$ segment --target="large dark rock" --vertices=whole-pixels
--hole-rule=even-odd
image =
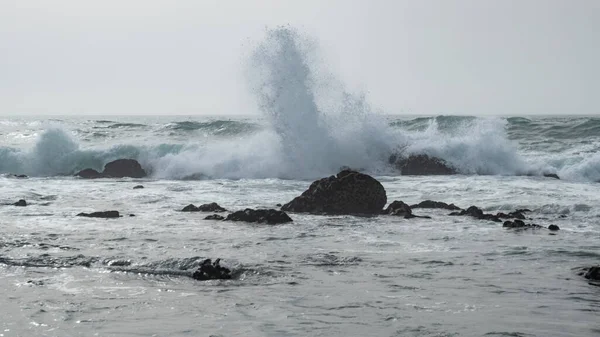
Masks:
[[[405,203],[401,201],[393,201],[383,212],[383,214],[385,214],[397,216],[402,216],[406,218],[413,218],[414,216],[412,213],[411,207]]]
[[[453,204],[448,204],[443,202],[439,202],[430,200],[426,200],[421,202],[418,204],[412,205],[409,207],[414,208],[428,208],[437,209],[456,210],[460,210],[462,209]]]
[[[349,170],[344,170],[337,174],[337,176],[332,176],[318,180],[312,183],[308,189],[290,202],[282,206],[282,211],[315,213],[320,214],[380,214],[387,201],[386,191],[379,181],[368,175]]]
[[[202,262],[200,266],[192,275],[193,279],[204,281],[204,280],[225,279],[232,279],[231,271],[227,268],[220,266],[220,259],[218,259],[213,263],[211,259],[207,259]]]
[[[114,161],[113,161],[106,164],[103,173],[104,175],[116,178],[130,177],[133,178],[142,178],[147,176],[146,172],[136,160],[130,159],[119,159]]]
[[[435,157],[431,157],[424,154],[420,154],[416,155],[411,155],[407,157],[401,157],[396,155],[392,155],[389,160],[401,173],[403,175],[448,175],[457,174],[457,171],[443,160]]]
[[[26,200],[22,199],[13,204],[14,206],[23,207],[27,206],[27,204]]]
[[[102,173],[90,168],[86,169],[85,169],[77,173],[75,176],[78,176],[82,178],[90,179],[105,178],[106,176]]]
[[[77,216],[85,217],[102,218],[119,218],[120,216],[119,212],[117,211],[100,211],[102,212],[82,213],[77,214]]]
[[[198,206],[191,204],[187,206],[182,209],[183,212],[227,212],[227,209],[224,208],[213,202],[214,203],[205,204]]]
[[[228,215],[225,219],[225,221],[239,221],[257,223],[280,224],[294,221],[284,212],[277,210],[272,209],[264,210],[262,209],[256,210],[248,208],[242,211],[238,211]]]

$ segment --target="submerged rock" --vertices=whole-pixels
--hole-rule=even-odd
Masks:
[[[182,209],[183,212],[227,212],[227,209],[224,208],[218,205],[217,203],[213,202],[214,203],[205,204],[198,206],[198,207],[192,204],[191,204],[187,206]]]
[[[14,178],[21,179],[28,178],[28,176],[23,174],[13,174],[10,176]]]
[[[134,186],[133,189],[144,189],[144,186],[142,185],[136,185],[138,186]]]
[[[393,201],[383,212],[383,214],[385,214],[397,216],[402,216],[406,218],[411,218],[415,217],[412,213],[411,207],[405,203],[401,201]]]
[[[120,216],[119,212],[117,211],[99,211],[101,212],[84,213],[80,213],[76,215],[79,216],[84,217],[103,218],[119,218]]]
[[[238,211],[228,215],[225,219],[225,221],[241,221],[246,222],[259,223],[278,224],[291,222],[293,221],[285,212],[273,209],[268,209],[266,210],[262,209],[256,210],[248,208],[242,211]]]
[[[230,269],[220,266],[220,259],[218,259],[213,263],[211,259],[207,259],[202,262],[200,266],[192,275],[193,279],[204,281],[204,280],[223,279],[231,279],[232,277]]]
[[[209,215],[204,218],[204,220],[223,220],[226,218],[218,214],[212,214],[214,215]]]
[[[439,158],[433,157],[423,154],[414,155],[414,154],[407,157],[400,157],[396,155],[392,155],[388,161],[395,166],[400,171],[402,175],[450,175],[457,174],[457,171],[443,160]]]
[[[103,174],[107,176],[118,178],[128,177],[135,178],[142,178],[147,176],[146,172],[142,167],[139,162],[133,159],[120,159],[107,163],[104,168]]]
[[[13,204],[14,206],[23,207],[27,206],[27,204],[26,200],[22,199]]]
[[[452,216],[471,216],[475,218],[483,220],[487,220],[497,222],[502,222],[496,215],[484,213],[481,209],[475,206],[471,206],[465,210],[463,210],[459,212],[453,212],[449,214]]]
[[[412,205],[409,207],[414,208],[426,208],[439,209],[456,210],[460,210],[462,209],[453,204],[449,204],[442,202],[434,201],[430,200],[426,200],[421,202],[418,204]]]
[[[77,173],[75,176],[78,176],[82,178],[89,179],[105,178],[104,174],[101,173],[93,169],[89,168],[87,169],[85,169]]]
[[[543,176],[546,177],[550,178],[559,179],[560,181],[560,177],[557,174],[553,173],[544,173]]]
[[[283,205],[281,209],[284,211],[313,213],[322,214],[380,214],[387,201],[386,192],[381,183],[371,176],[351,170],[345,170],[338,173],[337,176],[332,176],[318,180],[312,183],[308,189],[300,195],[288,203]]]
[[[519,228],[524,229],[529,228],[536,229],[543,228],[542,226],[534,224],[525,224],[522,220],[516,219],[513,221],[506,221],[503,223],[503,227],[506,228]]]

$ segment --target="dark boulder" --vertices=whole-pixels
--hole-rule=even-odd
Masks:
[[[212,202],[214,203],[205,204],[198,206],[198,207],[192,204],[191,204],[187,206],[182,209],[183,212],[227,212],[227,210],[216,203]]]
[[[318,214],[380,214],[387,201],[386,191],[381,183],[371,176],[354,171],[346,170],[337,174],[337,176],[332,176],[318,180],[312,183],[308,189],[290,202],[282,206],[282,211],[315,213]]]
[[[209,215],[204,218],[204,220],[223,220],[226,218],[221,215],[217,214],[212,214],[214,215]]]
[[[434,201],[430,200],[426,200],[421,202],[418,204],[412,205],[409,207],[414,208],[426,208],[437,209],[456,210],[460,210],[462,209],[453,204],[449,204],[442,202]]]
[[[102,212],[82,213],[77,214],[77,216],[85,217],[100,218],[119,218],[120,216],[119,212],[117,211],[100,211]]]
[[[13,204],[14,206],[23,207],[27,206],[27,204],[26,200],[22,199],[17,202]]]
[[[401,201],[393,201],[383,212],[383,214],[385,214],[397,216],[402,216],[406,218],[413,218],[414,216],[412,213],[411,207],[405,203]]]
[[[505,218],[503,219],[509,218],[513,218],[523,220],[525,219],[525,217],[521,212],[515,211],[516,212],[511,212],[507,214],[505,213],[500,212],[496,214],[496,217],[501,218]]]
[[[600,266],[595,266],[588,268],[585,272],[584,277],[587,279],[596,281],[600,281]]]
[[[392,155],[389,160],[401,173],[403,175],[451,175],[459,173],[454,168],[447,164],[444,160],[423,154],[414,155],[414,154],[407,157],[400,157],[396,155]]]
[[[259,223],[278,224],[291,222],[293,221],[285,212],[277,210],[271,209],[266,210],[262,209],[256,210],[248,208],[242,211],[238,211],[228,215],[225,219],[225,221],[239,221],[255,223]]]
[[[207,259],[202,262],[200,266],[192,275],[193,278],[201,281],[219,279],[231,279],[232,277],[230,269],[220,266],[220,259],[218,259],[213,263],[211,259]]]
[[[560,230],[559,226],[555,225],[550,225],[549,224],[548,229],[552,231],[556,231]]]
[[[105,165],[103,173],[104,175],[116,178],[130,177],[133,178],[143,178],[147,176],[146,172],[139,163],[138,161],[131,159],[120,159],[110,162]]]
[[[75,176],[78,176],[82,178],[89,179],[105,178],[106,176],[102,173],[90,168],[86,169],[85,169],[77,173]]]
[[[138,186],[134,186],[133,189],[144,189],[144,186],[142,185],[136,185]]]
[[[543,176],[546,177],[550,178],[559,179],[560,181],[560,177],[557,174],[553,173],[544,173]]]

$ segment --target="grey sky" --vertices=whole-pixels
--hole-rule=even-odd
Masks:
[[[218,0],[192,1],[112,0],[94,1],[72,0],[0,0],[0,115],[42,114],[254,114],[257,109],[244,83],[243,62],[253,42],[261,39],[266,27],[288,24],[318,40],[323,58],[334,73],[352,89],[366,91],[371,104],[386,113],[426,114],[600,114],[600,0],[498,0],[350,1]]]

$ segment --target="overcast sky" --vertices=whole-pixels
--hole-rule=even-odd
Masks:
[[[287,24],[319,41],[323,59],[332,71],[351,89],[364,91],[374,107],[387,113],[422,114],[513,115],[544,114],[600,114],[600,1],[594,0],[413,0],[363,0],[237,0],[171,0],[165,1],[143,0],[0,0],[0,115],[45,114],[257,114],[257,108],[245,85],[243,65],[252,45],[261,39],[266,28]]]

